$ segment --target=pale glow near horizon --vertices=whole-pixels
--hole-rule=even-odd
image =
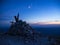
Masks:
[[[47,24],[60,24],[60,22],[40,22],[36,24],[44,24],[42,25]]]
[[[32,22],[29,24],[39,24],[37,25],[41,24],[40,25],[52,24],[60,24],[60,22],[36,22],[32,23]]]

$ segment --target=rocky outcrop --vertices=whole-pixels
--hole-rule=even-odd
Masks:
[[[12,21],[11,24],[11,26],[8,32],[7,33],[7,34],[12,35],[23,35],[21,36],[26,35],[32,35],[34,31],[32,27],[24,21],[20,20],[19,19],[19,14],[16,16],[14,16],[15,20],[15,22]]]

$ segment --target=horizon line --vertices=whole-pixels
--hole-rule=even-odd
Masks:
[[[60,24],[60,22],[36,22],[32,23],[29,24],[35,24],[44,25],[55,24]]]

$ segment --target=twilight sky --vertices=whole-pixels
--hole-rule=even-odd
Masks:
[[[0,25],[5,25],[11,22],[10,21],[13,21],[14,19],[13,16],[17,15],[18,13],[20,14],[20,19],[22,19],[23,21],[27,21],[28,23],[38,23],[41,22],[42,24],[46,24],[48,22],[48,24],[52,24],[53,23],[53,24],[55,23],[58,24],[59,23],[60,24],[60,1],[59,0],[2,0],[0,1]],[[43,23],[42,23],[43,22]]]

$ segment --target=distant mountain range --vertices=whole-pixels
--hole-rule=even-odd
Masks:
[[[51,27],[60,27],[60,24],[43,24],[45,25],[41,24],[29,24],[33,27],[40,27],[44,28]]]

